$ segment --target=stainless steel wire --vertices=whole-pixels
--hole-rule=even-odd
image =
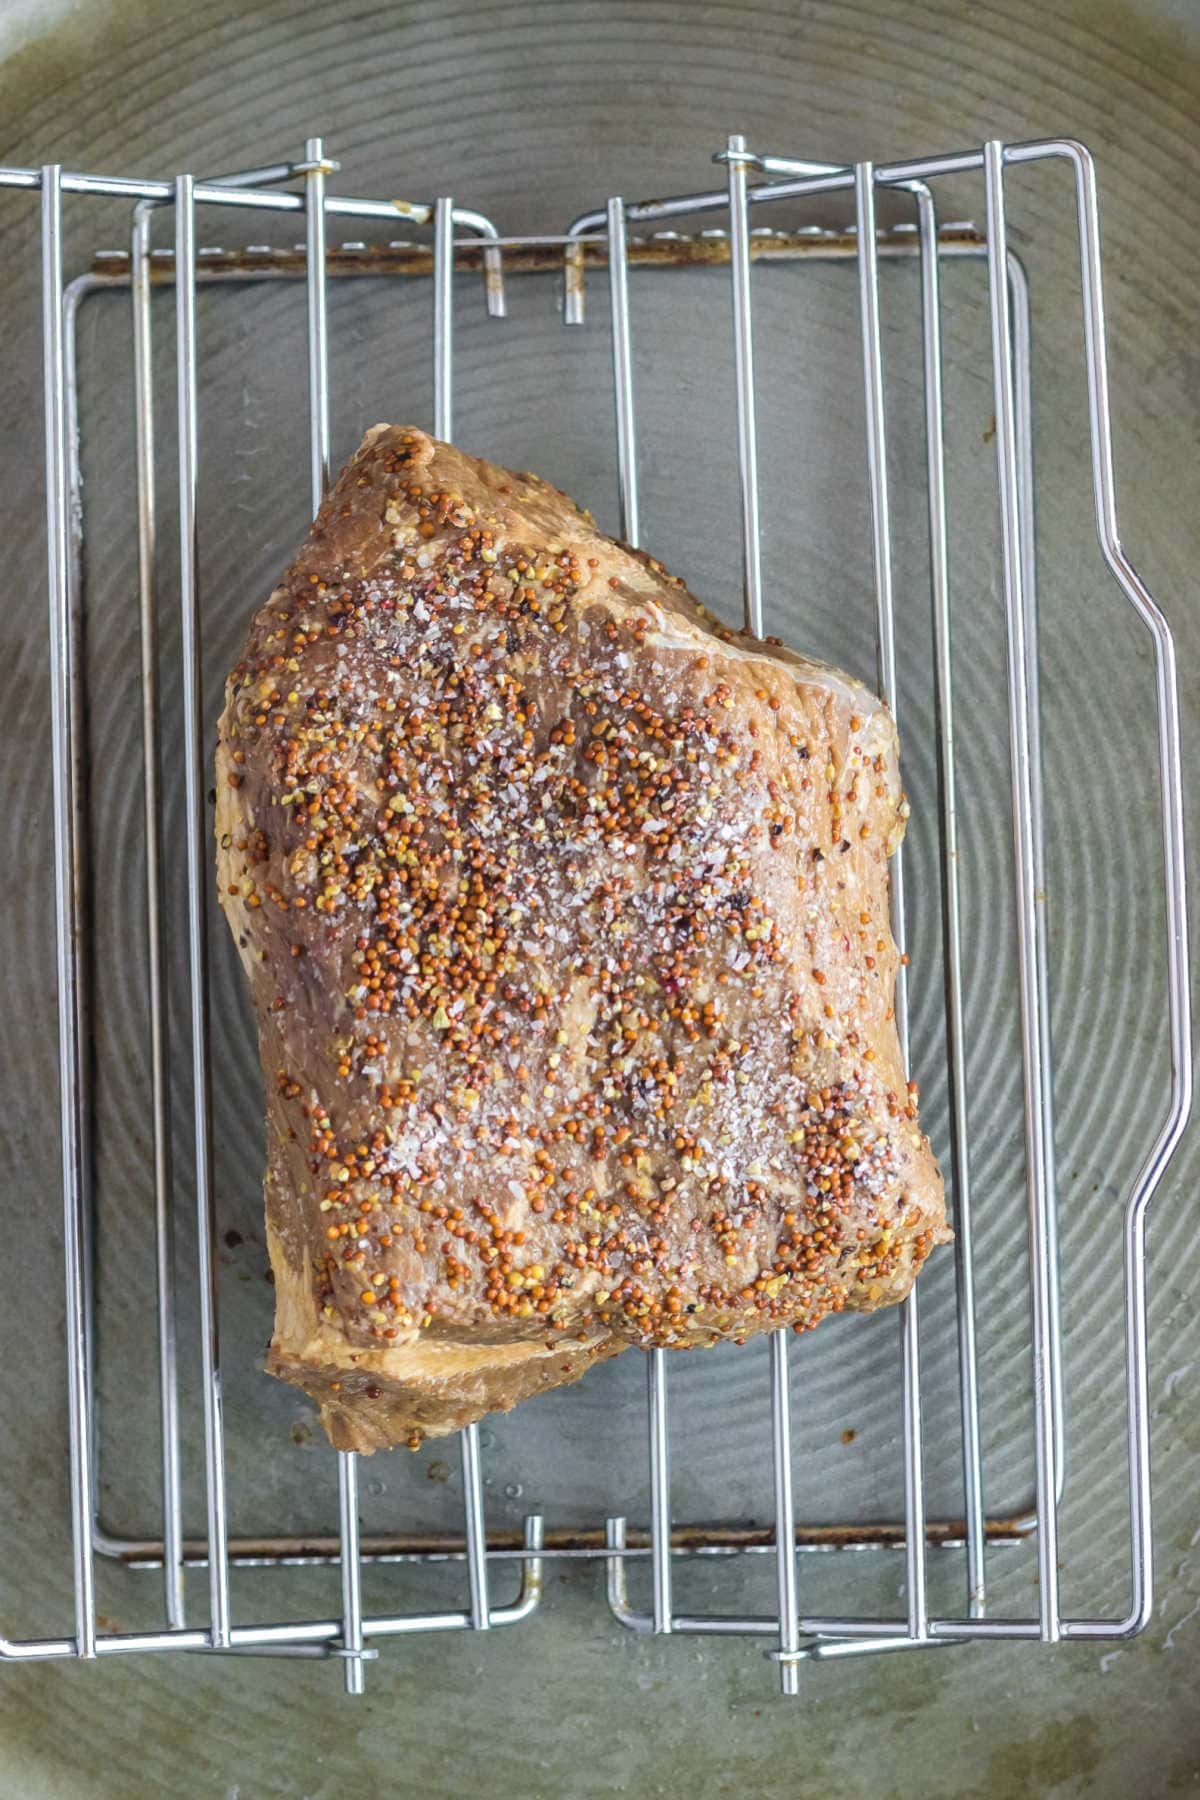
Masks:
[[[615,196],[608,202],[607,213],[614,393],[616,420],[621,536],[633,548],[640,545],[638,486],[626,232],[624,200]]]
[[[1038,936],[1034,804],[1030,734],[1030,701],[1025,627],[1020,500],[1003,180],[1003,146],[994,140],[985,147],[989,285],[996,413],[996,437],[1008,636],[1009,717],[1022,1038],[1025,1079],[1026,1163],[1029,1212],[1040,1630],[1044,1642],[1059,1639],[1057,1499],[1054,1491],[1056,1399],[1051,1373],[1053,1354],[1047,1181],[1047,1141],[1042,1109],[1045,1056]]]
[[[328,361],[326,182],[330,168],[321,138],[309,138],[305,145],[307,336],[312,511],[315,517],[330,481],[330,407]],[[352,1452],[336,1452],[339,1505],[339,1524],[345,1688],[349,1695],[361,1694],[364,1689],[362,1608],[357,1459]]]
[[[880,692],[899,724],[900,714],[895,641],[895,610],[892,571],[890,508],[879,303],[874,170],[869,161],[857,164],[854,176],[859,279],[860,325],[863,354],[868,482],[871,507],[876,598],[877,667]],[[919,1291],[914,1287],[899,1309],[901,1342],[906,1579],[908,1636],[921,1642],[927,1635],[925,1512],[922,1459],[922,1417],[919,1354]],[[890,864],[891,929],[902,958],[896,972],[894,1010],[904,1075],[909,1075],[909,1033],[906,966],[903,957],[907,943],[903,847],[898,846]]]
[[[150,212],[146,202],[135,207],[131,238],[131,289],[137,498],[139,625],[142,691],[142,749],[145,846],[147,995],[150,1055],[150,1097],[154,1185],[161,1470],[163,1501],[163,1573],[167,1622],[176,1629],[186,1626],[183,1562],[175,1298],[175,1248],[170,1126],[169,1022],[167,1012],[166,946],[163,932],[158,640],[155,574],[157,531],[155,495],[154,403],[151,333]]]
[[[180,564],[187,841],[190,1026],[194,1119],[194,1182],[197,1219],[205,1455],[205,1486],[209,1547],[210,1635],[213,1648],[229,1647],[231,1627],[227,1535],[223,1410],[218,1331],[215,1226],[212,1186],[211,1087],[208,1010],[207,898],[210,882],[203,754],[197,501],[198,437],[196,350],[194,179],[184,174],[175,184],[176,321]]]
[[[143,199],[134,207],[130,247],[130,291],[132,323],[138,551],[139,634],[142,689],[142,746],[145,832],[146,950],[150,1053],[150,1093],[155,1209],[156,1294],[163,1515],[163,1569],[167,1623],[176,1628],[186,1623],[180,1461],[175,1282],[175,1241],[172,1182],[167,997],[163,916],[157,598],[155,572],[157,530],[151,292],[151,225],[160,202]],[[292,165],[282,164],[220,176],[220,183],[234,187],[289,179]],[[92,1529],[94,1546],[107,1554],[120,1553],[120,1538],[106,1531],[96,1511]],[[71,504],[73,514],[82,518],[82,488],[75,445]],[[94,287],[94,277],[85,274],[70,285],[75,307]],[[76,554],[82,561],[82,533]],[[94,1409],[94,1371],[90,1373]]]
[[[41,178],[41,242],[43,314],[43,381],[47,523],[47,576],[50,617],[56,960],[59,1038],[59,1092],[66,1313],[71,1519],[76,1650],[85,1659],[96,1655],[96,1611],[91,1536],[93,1501],[93,1443],[89,1395],[84,1267],[83,1121],[80,1110],[83,1085],[78,1003],[81,976],[78,964],[82,922],[77,916],[73,856],[73,794],[77,749],[72,740],[72,681],[73,631],[68,568],[67,411],[63,337],[62,172],[58,165],[46,165]]]
[[[750,291],[750,264],[746,148],[743,136],[735,134],[728,139],[728,192],[733,298],[735,383],[737,399],[737,434],[739,477],[742,507],[744,622],[747,633],[758,639],[764,635],[753,345]]]
[[[966,1540],[967,1605],[970,1616],[982,1616],[986,1606],[986,1535],[975,1321],[974,1261],[970,1191],[970,1161],[963,1005],[963,946],[960,892],[952,671],[950,589],[942,379],[940,279],[936,216],[932,194],[925,186],[917,194],[920,225],[923,356],[933,649],[934,730],[938,748],[939,868],[941,882],[948,1106],[956,1282],[960,1407]],[[1026,340],[1019,366],[1028,368],[1029,346]]]
[[[467,1605],[462,1611],[374,1616],[364,1613],[356,1458],[338,1455],[341,1615],[337,1619],[234,1625],[214,1254],[205,920],[209,877],[203,763],[196,208],[212,206],[304,214],[312,500],[318,505],[331,473],[327,221],[331,216],[433,225],[434,431],[449,438],[453,425],[453,285],[457,228],[481,245],[488,313],[504,317],[504,255],[526,243],[561,243],[568,269],[565,319],[583,321],[584,245],[604,242],[608,265],[621,530],[635,547],[641,539],[627,226],[726,211],[729,227],[736,418],[747,630],[765,630],[754,383],[751,208],[843,192],[853,197],[881,689],[898,706],[875,193],[898,186],[914,196],[919,257],[965,1520],[961,1536],[927,1527],[921,1466],[921,1384],[915,1295],[901,1312],[905,1605],[896,1618],[806,1614],[797,1581],[787,1334],[770,1339],[776,1613],[702,1616],[673,1610],[668,1357],[648,1357],[649,1546],[629,1546],[623,1518],[609,1519],[601,1549],[613,1615],[632,1630],[771,1638],[785,1693],[798,1693],[802,1661],[972,1639],[1116,1640],[1136,1633],[1151,1615],[1151,1490],[1146,1369],[1145,1211],[1180,1135],[1193,1098],[1177,668],[1163,612],[1138,578],[1119,541],[1107,379],[1095,171],[1085,148],[1068,139],[1004,146],[854,168],[756,154],[732,136],[718,159],[726,163],[726,187],[647,203],[614,198],[555,239],[504,239],[484,216],[448,200],[395,202],[338,197],[321,139],[308,139],[303,158],[198,182],[189,174],[170,181],[0,168],[0,186],[39,192],[71,1504],[73,1635],[0,1642],[0,1659],[128,1654],[167,1649],[337,1655],[360,1693],[370,1639],[510,1624],[530,1616],[542,1592],[542,1520],[526,1520],[524,1548],[488,1547],[479,1434],[461,1434]],[[1065,160],[1073,168],[1096,521],[1103,556],[1151,636],[1155,658],[1171,1089],[1163,1120],[1126,1199],[1123,1249],[1128,1471],[1131,1516],[1131,1597],[1120,1618],[1063,1618],[1058,1590],[1057,1502],[1064,1482],[1063,1418],[1038,701],[1028,294],[1020,264],[1008,250],[1004,172],[1010,164]],[[69,531],[72,508],[83,508],[74,432],[74,322],[81,299],[111,282],[91,275],[63,289],[64,194],[136,201],[128,265],[133,325],[153,1187],[156,1225],[163,1538],[155,1543],[107,1532],[96,1513],[96,1429],[89,1295],[88,1150],[75,609],[82,602],[82,548]],[[984,1512],[958,885],[950,562],[943,427],[939,263],[943,254],[979,253],[942,242],[930,184],[942,175],[982,172],[1002,530],[1030,1243],[1036,1508],[1019,1530],[1037,1530],[1038,1614],[1029,1620],[986,1617],[987,1542],[1011,1541]],[[172,207],[186,801],[190,1039],[207,1529],[202,1555],[183,1538],[162,905],[150,217]],[[166,1629],[129,1633],[97,1629],[94,1549],[163,1568]],[[966,1615],[930,1618],[925,1570],[930,1541],[962,1545]],[[188,1627],[182,1573],[189,1562],[208,1567],[210,1624]],[[511,1556],[521,1562],[521,1591],[510,1606],[493,1606],[489,1562]],[[625,1578],[629,1559],[649,1556],[652,1608],[631,1605]],[[893,864],[894,935],[904,946],[903,875]],[[254,1565],[329,1560],[328,1555],[237,1556]],[[897,985],[897,1027],[908,1040],[904,970]]]
[[[744,628],[749,637],[761,638],[764,634],[759,493],[755,399],[746,144],[741,134],[732,134],[726,146],[730,230],[733,336],[739,482],[741,500]],[[786,1328],[774,1333],[771,1343],[772,1458],[779,1627],[779,1678],[783,1695],[799,1694],[799,1639],[795,1553],[795,1518],[791,1460],[789,1338]]]
[[[897,1649],[950,1638],[1125,1635],[1148,1618],[1150,1551],[1143,1240],[1145,1206],[1183,1127],[1191,1103],[1190,994],[1178,955],[1186,934],[1173,647],[1165,622],[1121,551],[1115,525],[1094,172],[1084,147],[1062,141],[863,170],[826,172],[805,164],[802,177],[751,190],[747,200],[786,198],[856,187],[876,550],[886,541],[886,511],[879,507],[882,421],[877,363],[874,207],[865,197],[879,185],[903,185],[916,193],[926,233],[934,215],[924,177],[984,167],[989,199],[989,290],[998,404],[1007,428],[998,448],[1002,503],[1007,517],[1005,548],[1017,879],[1024,886],[1021,969],[1030,1204],[1038,1482],[1032,1526],[1038,1530],[1040,1570],[1056,1552],[1055,1516],[1064,1474],[1057,1236],[1054,1209],[1052,1099],[1042,868],[1032,510],[1033,484],[1028,392],[1028,305],[1023,270],[1007,250],[998,187],[1002,163],[1065,155],[1075,161],[1098,524],[1106,560],[1155,636],[1168,934],[1168,978],[1173,1076],[1171,1110],[1132,1194],[1126,1218],[1126,1315],[1130,1496],[1133,1543],[1133,1608],[1124,1622],[1061,1619],[1056,1581],[1041,1579],[1037,1622],[984,1620],[983,1512],[967,1177],[958,1193],[969,1224],[958,1267],[967,1277],[959,1293],[968,1563],[968,1619],[925,1621],[923,1632],[890,1620],[877,1645],[868,1621],[805,1619],[801,1628],[831,1642],[808,1646],[800,1655],[883,1647],[885,1634]],[[941,442],[940,343],[936,257],[925,254],[923,271],[927,453],[931,517],[931,561],[942,722],[951,692],[944,464]],[[906,1502],[910,1616],[913,1607],[913,1503],[919,1492],[919,1433],[906,1406]],[[675,1632],[786,1631],[784,1600],[777,1621],[675,1616]],[[600,215],[584,214],[568,232],[568,323],[582,321],[582,263],[570,261]],[[626,207],[626,218],[679,216],[713,209],[722,196],[708,193]],[[729,208],[734,279],[748,288],[749,257],[744,211],[731,178]],[[654,1628],[656,1620],[629,1607],[619,1556],[610,1556],[610,1600],[622,1622],[637,1630]],[[961,1047],[961,942],[947,961],[949,1031]],[[953,739],[939,745],[945,817],[953,818]],[[755,157],[735,138],[719,160],[779,172],[779,160]],[[734,347],[740,425],[753,414],[745,399],[747,358]],[[915,1333],[905,1344],[905,1367],[919,1405]],[[956,877],[949,885],[948,937],[959,938]],[[966,1143],[965,1094],[953,1129],[961,1147]],[[610,1545],[623,1543],[623,1521],[610,1521]],[[746,457],[739,458],[745,509]],[[734,303],[747,320],[749,295]]]
[[[632,350],[624,200],[615,196],[607,202],[608,246],[617,462],[621,530],[624,540],[636,549],[640,544],[639,501]],[[654,1622],[656,1631],[667,1633],[671,1631],[672,1591],[669,1414],[667,1358],[663,1349],[653,1348],[647,1355],[647,1396],[651,1507],[651,1545]]]

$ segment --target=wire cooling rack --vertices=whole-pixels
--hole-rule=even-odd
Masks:
[[[1190,1111],[1192,1077],[1178,706],[1173,637],[1117,535],[1102,286],[1093,160],[1072,140],[1003,145],[873,167],[852,168],[755,154],[735,135],[716,159],[725,165],[725,185],[681,197],[633,204],[615,197],[561,234],[503,238],[490,220],[443,197],[431,203],[347,198],[329,191],[336,169],[320,140],[308,140],[303,158],[202,182],[187,174],[170,181],[0,168],[0,187],[36,192],[40,203],[56,929],[74,1630],[69,1636],[0,1640],[0,1659],[18,1660],[180,1650],[338,1656],[354,1693],[380,1639],[431,1630],[489,1629],[526,1620],[538,1608],[546,1558],[604,1558],[611,1612],[635,1632],[757,1636],[769,1645],[785,1694],[797,1692],[804,1659],[992,1638],[1120,1639],[1145,1625],[1152,1605],[1144,1216]],[[668,1354],[647,1355],[650,1495],[648,1529],[623,1519],[547,1531],[541,1516],[528,1516],[518,1540],[485,1530],[480,1436],[476,1426],[461,1434],[462,1520],[448,1519],[437,1536],[363,1537],[355,1456],[336,1457],[339,1499],[337,1533],[233,1536],[227,1494],[222,1381],[218,1337],[206,918],[212,880],[201,686],[198,475],[203,397],[197,373],[196,295],[201,284],[304,280],[306,292],[312,507],[330,481],[329,277],[431,277],[435,434],[452,435],[455,276],[476,268],[491,316],[506,314],[505,274],[561,266],[567,327],[583,323],[588,268],[607,269],[621,519],[625,539],[640,540],[630,268],[728,265],[747,631],[763,636],[767,624],[761,551],[751,267],[756,262],[851,261],[857,271],[880,689],[897,706],[892,544],[880,300],[879,262],[915,258],[920,276],[949,1124],[964,1509],[962,1519],[928,1519],[922,1459],[922,1378],[918,1291],[899,1309],[904,1517],[810,1528],[796,1521],[786,1336],[770,1339],[770,1443],[763,1442],[774,1476],[774,1529],[681,1526],[673,1519]],[[1099,546],[1129,605],[1151,635],[1157,696],[1157,768],[1164,858],[1166,1033],[1173,1070],[1164,1118],[1123,1203],[1123,1308],[1131,1593],[1127,1610],[1115,1617],[1066,1618],[1060,1602],[1058,1510],[1064,1473],[1063,1393],[1044,879],[1029,306],[1026,277],[1009,244],[1005,208],[1006,171],[1030,163],[1065,162],[1075,179],[1090,452]],[[94,1317],[85,784],[81,637],[85,511],[78,463],[77,322],[88,295],[128,288],[133,332],[144,791],[143,840],[163,1530],[142,1538],[102,1525],[98,1506],[97,1458],[101,1441]],[[977,258],[986,267],[1002,552],[1028,1233],[1029,1368],[1033,1395],[1035,1494],[1024,1512],[991,1517],[984,1506],[967,1102],[939,273],[946,258]],[[154,360],[151,293],[158,283],[174,287],[194,1195],[201,1254],[195,1271],[176,1270],[170,1108],[157,637]],[[799,1603],[797,1552],[833,1546],[903,1550],[905,1604],[892,1615],[807,1616]],[[234,1615],[230,1570],[302,1563],[339,1565],[342,1592],[337,1616],[251,1623]],[[776,1608],[768,1614],[689,1614],[676,1608],[673,1580],[680,1557],[772,1555],[776,1566]],[[198,1281],[206,1532],[184,1534],[176,1281]],[[461,1559],[467,1583],[460,1610],[375,1615],[364,1611],[364,1562]],[[96,1556],[162,1570],[164,1623],[158,1630],[110,1631],[96,1612]],[[130,251],[98,254],[91,270],[64,283],[64,206],[79,196],[134,201]],[[296,213],[305,239],[292,249],[209,250],[196,244],[204,209],[237,207],[252,215]],[[1037,1610],[1032,1617],[996,1617],[987,1604],[988,1547],[1032,1541],[1037,1546]],[[843,231],[751,227],[776,203],[841,194],[853,203],[854,223]],[[987,229],[939,225],[932,184],[944,177],[983,173]],[[962,1556],[966,1610],[936,1617],[927,1593],[930,1549]],[[431,228],[431,241],[326,242],[331,218]],[[916,222],[880,231],[874,210],[881,189],[911,198]],[[184,1569],[207,1569],[208,1623],[190,1622]],[[894,935],[905,945],[905,888],[900,854],[891,864]],[[626,1576],[631,1562],[648,1561],[651,1606],[631,1603]],[[493,1578],[513,1560],[520,1575],[514,1598],[498,1604]],[[909,1048],[905,969],[897,983],[896,1014],[905,1057]],[[153,221],[160,212],[174,223],[171,249],[152,248]],[[680,237],[673,222],[715,216],[725,222]]]

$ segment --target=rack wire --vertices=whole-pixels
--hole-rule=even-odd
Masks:
[[[408,1633],[514,1626],[538,1607],[547,1556],[603,1558],[611,1613],[624,1627],[655,1633],[743,1635],[769,1641],[785,1694],[798,1692],[804,1661],[972,1639],[1123,1639],[1141,1630],[1151,1614],[1151,1497],[1148,1440],[1145,1214],[1188,1117],[1193,1092],[1178,694],[1173,641],[1165,618],[1123,551],[1116,518],[1095,169],[1083,145],[1064,139],[852,168],[751,152],[739,135],[715,159],[725,165],[725,186],[663,200],[629,203],[619,196],[574,221],[567,232],[505,239],[484,216],[443,196],[432,202],[354,199],[330,191],[336,169],[320,138],[307,140],[302,158],[215,179],[164,181],[0,168],[0,187],[37,192],[40,206],[56,927],[74,1632],[66,1636],[0,1640],[0,1660],[184,1650],[339,1656],[349,1692],[359,1693],[377,1640]],[[198,575],[199,386],[195,296],[202,283],[302,278],[306,284],[310,467],[314,511],[330,479],[329,276],[431,276],[434,430],[453,433],[453,304],[456,271],[481,268],[487,313],[501,319],[506,309],[505,273],[562,263],[566,326],[582,324],[588,267],[607,267],[622,534],[635,547],[641,537],[629,271],[640,264],[728,263],[733,343],[746,631],[761,637],[767,627],[762,564],[751,267],[763,259],[853,260],[857,270],[880,689],[894,711],[898,700],[879,262],[893,256],[919,261],[964,1507],[962,1521],[928,1520],[923,1469],[920,1304],[916,1290],[899,1310],[904,1493],[903,1519],[811,1529],[797,1521],[792,1481],[788,1335],[769,1341],[773,1532],[681,1528],[672,1515],[669,1356],[648,1354],[648,1532],[617,1516],[592,1531],[546,1531],[540,1515],[527,1518],[519,1543],[485,1529],[483,1476],[477,1427],[461,1433],[463,1521],[437,1539],[362,1538],[353,1455],[337,1454],[338,1531],[311,1540],[275,1534],[232,1539],[227,1488],[215,1259],[206,925],[210,875],[200,678],[203,596]],[[1058,1579],[1064,1415],[1046,933],[1027,281],[1009,246],[1004,191],[1009,168],[1064,161],[1074,175],[1093,488],[1102,555],[1154,647],[1171,1082],[1164,1118],[1126,1197],[1122,1224],[1130,1575],[1127,1609],[1111,1618],[1064,1617]],[[80,644],[84,517],[78,446],[76,323],[90,294],[128,287],[133,326],[147,946],[160,1421],[162,1534],[149,1539],[106,1528],[98,1508]],[[984,1504],[965,1074],[939,266],[949,256],[986,263],[1003,555],[1031,1309],[1035,1493],[1027,1511],[992,1517]],[[201,1539],[183,1532],[165,952],[155,555],[157,534],[150,292],[172,283],[175,299],[180,607],[183,637],[191,1086],[200,1304],[206,1529]],[[904,1609],[895,1616],[809,1616],[801,1606],[796,1553],[835,1543],[901,1546],[905,1563]],[[239,1621],[231,1604],[230,1568],[308,1562],[340,1567],[337,1615],[300,1621]],[[684,1554],[775,1556],[776,1607],[767,1615],[688,1614],[676,1609],[675,1563]],[[465,1605],[440,1613],[367,1614],[360,1577],[365,1562],[461,1558],[466,1571]],[[160,1568],[165,1624],[141,1633],[103,1630],[96,1614],[95,1555]],[[65,283],[63,200],[80,195],[135,202],[128,253],[98,255],[92,270]],[[218,206],[304,217],[304,241],[292,251],[197,249],[200,209]],[[1035,1539],[1039,1579],[1036,1615],[996,1618],[988,1609],[988,1546]],[[854,226],[842,232],[752,229],[757,209],[835,193],[853,200]],[[947,176],[982,173],[987,232],[940,226],[932,184]],[[965,1608],[961,1616],[931,1617],[926,1558],[941,1546],[964,1552]],[[326,242],[330,218],[432,228],[432,245]],[[629,228],[721,213],[727,226],[680,238],[631,239]],[[908,195],[916,224],[879,232],[874,209],[881,189]],[[189,1623],[184,1568],[207,1567],[209,1621]],[[892,861],[893,934],[905,947],[904,861]],[[647,1560],[652,1587],[647,1611],[632,1604],[628,1565]],[[492,1578],[507,1560],[521,1571],[517,1597],[497,1604]],[[909,1043],[906,972],[898,975],[895,1016],[906,1061]],[[153,220],[173,222],[170,252],[153,249]]]

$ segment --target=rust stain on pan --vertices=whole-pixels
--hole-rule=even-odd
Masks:
[[[581,293],[585,270],[607,268],[607,250],[602,240],[563,245],[502,246],[503,273],[564,273],[568,292]],[[328,274],[425,277],[432,275],[432,249],[422,246],[401,247],[379,244],[356,249],[330,248]],[[630,240],[627,259],[632,266],[656,268],[724,266],[731,260],[728,237],[680,237]],[[205,279],[294,278],[305,274],[304,252],[285,248],[250,254],[243,250],[206,251],[197,256],[197,270]],[[762,262],[855,256],[857,247],[854,234],[781,234],[750,238],[751,260]],[[496,250],[483,239],[478,245],[460,246],[455,251],[456,271],[484,271],[490,289],[496,283]],[[115,282],[129,279],[129,258],[124,252],[104,252],[94,258],[93,273]],[[940,233],[942,250],[980,250],[985,240],[974,229],[958,228]],[[879,244],[881,252],[917,254],[916,233],[881,233]],[[155,252],[151,259],[151,281],[157,284],[173,282],[173,255],[170,251]],[[407,214],[419,222],[419,211],[413,206]]]

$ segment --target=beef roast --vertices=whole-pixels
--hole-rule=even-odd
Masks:
[[[412,428],[376,426],[340,476],[297,559],[253,621],[219,727],[217,823],[221,901],[250,979],[267,1091],[266,1219],[278,1307],[267,1367],[310,1393],[336,1446],[366,1451],[444,1433],[563,1382],[628,1346],[701,1346],[901,1300],[933,1245],[947,1238],[941,1180],[900,1061],[892,1004],[897,954],[889,927],[887,862],[906,820],[893,720],[874,693],[826,665],[723,629],[658,562],[601,536],[589,516],[546,483],[475,459]]]

